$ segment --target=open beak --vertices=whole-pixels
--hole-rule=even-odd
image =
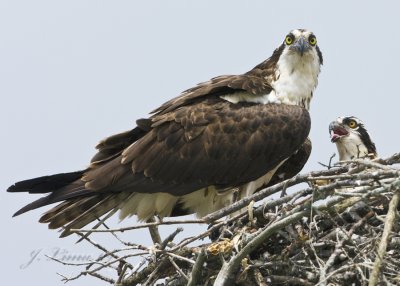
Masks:
[[[292,46],[294,50],[298,52],[302,57],[304,53],[310,49],[310,46],[306,39],[304,37],[300,37]]]
[[[338,123],[335,121],[334,121],[330,123],[329,127],[329,131],[331,139],[331,142],[335,143],[336,142],[341,138],[348,135],[350,133]]]

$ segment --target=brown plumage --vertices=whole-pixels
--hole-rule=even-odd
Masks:
[[[298,150],[298,151],[291,155],[287,161],[280,166],[273,176],[270,181],[265,187],[269,187],[288,179],[296,175],[301,171],[308,160],[312,150],[312,145],[311,141],[308,137],[303,144]]]
[[[64,228],[62,236],[70,235],[70,229],[82,227],[106,214],[121,209],[121,218],[135,214],[144,220],[154,215],[169,216],[196,213],[201,216],[232,202],[233,192],[239,191],[241,196],[249,195],[262,186],[266,186],[272,177],[271,183],[299,172],[305,163],[311,150],[311,142],[306,140],[310,130],[310,116],[304,106],[268,103],[265,96],[275,91],[271,84],[280,77],[277,62],[286,47],[283,43],[270,58],[243,75],[220,76],[186,91],[181,95],[167,102],[156,109],[151,117],[138,120],[135,129],[111,136],[101,141],[96,147],[98,151],[86,170],[37,178],[16,183],[7,190],[11,192],[48,193],[48,195],[37,200],[19,210],[16,215],[53,203],[60,202],[41,217],[40,222],[49,223],[49,228]],[[315,51],[315,47],[309,49],[315,56],[305,56],[303,67],[311,59],[315,73],[311,79],[316,80],[323,57]],[[222,96],[244,95],[245,101],[232,102]],[[305,95],[308,101],[316,82]],[[309,32],[296,30],[296,35]],[[304,58],[296,59],[296,64]],[[279,172],[272,178],[277,168]],[[298,53],[294,50],[285,53]]]
[[[69,229],[82,227],[113,209],[119,207],[133,192],[153,193],[164,192],[181,196],[211,185],[221,189],[238,186],[260,177],[299,148],[307,137],[310,126],[309,116],[307,110],[296,106],[271,104],[266,106],[249,103],[238,105],[214,97],[194,105],[183,106],[176,112],[153,116],[150,128],[131,131],[105,139],[99,145],[99,154],[104,154],[107,149],[108,160],[96,154],[101,160],[94,161],[86,171],[67,174],[63,174],[20,182],[9,188],[11,192],[25,191],[29,190],[33,193],[48,191],[50,195],[40,199],[20,210],[17,214],[55,202],[67,200],[44,214],[40,221],[49,224],[50,229],[64,226],[67,230],[63,235],[69,234]],[[134,138],[135,131],[144,135],[135,142],[124,148],[128,139]],[[71,180],[58,181],[57,177]],[[80,173],[82,177],[75,179]]]

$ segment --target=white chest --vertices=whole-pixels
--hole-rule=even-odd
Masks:
[[[358,158],[360,158],[368,156],[368,150],[359,137],[353,134],[350,134],[350,135],[342,138],[337,142],[336,143],[339,154],[339,160],[342,161],[346,161]]]
[[[320,70],[319,63],[314,59],[303,58],[296,56],[292,57],[289,56],[283,57],[278,61],[277,77],[276,81],[272,82],[273,91],[269,96],[270,101],[275,101],[280,103],[301,105],[306,107],[308,110],[310,99],[311,101],[313,91],[317,85],[318,81],[318,75]],[[307,56],[311,58],[311,55]]]

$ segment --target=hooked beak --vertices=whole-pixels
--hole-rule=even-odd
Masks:
[[[346,129],[341,126],[343,125],[341,125],[335,121],[334,121],[330,123],[329,127],[329,131],[331,139],[331,142],[334,143],[338,141],[341,138],[348,135],[349,133]]]
[[[310,49],[310,46],[307,41],[304,37],[300,37],[292,46],[294,50],[298,52],[302,57],[304,53]]]

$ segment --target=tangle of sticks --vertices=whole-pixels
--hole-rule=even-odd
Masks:
[[[65,282],[81,278],[86,275],[94,276],[107,284],[128,286],[141,285],[322,285],[400,285],[400,223],[399,219],[400,175],[400,153],[385,159],[368,160],[361,159],[345,162],[325,170],[302,174],[258,192],[253,195],[201,219],[153,221],[148,223],[117,229],[104,228],[100,229],[74,230],[82,239],[104,253],[98,259],[74,266],[81,268],[74,277],[62,277]],[[124,242],[118,235],[122,232],[132,232],[140,228],[148,228],[155,244],[150,248],[137,241]],[[108,236],[118,240],[121,245],[119,249],[110,250],[94,241],[94,235]],[[178,234],[182,235],[186,224],[199,224],[208,225],[207,230],[188,236],[182,240],[176,240]],[[157,230],[165,225],[176,226],[167,237],[161,237]],[[69,267],[73,264],[57,261]],[[236,212],[244,207],[248,211]]]

